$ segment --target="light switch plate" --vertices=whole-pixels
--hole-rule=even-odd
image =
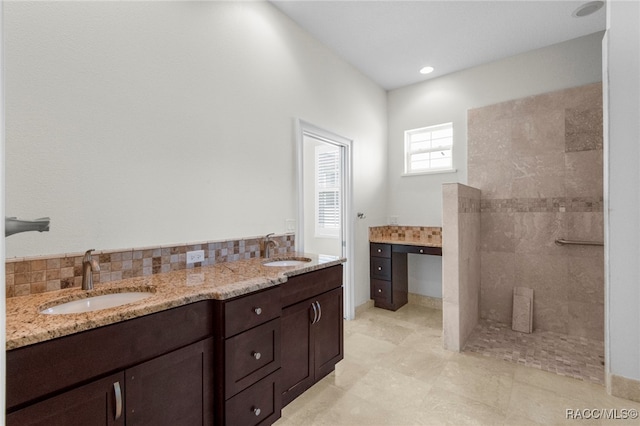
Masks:
[[[286,232],[295,232],[296,228],[296,223],[295,219],[286,219],[285,222],[285,226]]]
[[[389,225],[398,225],[398,216],[390,216],[388,222]]]

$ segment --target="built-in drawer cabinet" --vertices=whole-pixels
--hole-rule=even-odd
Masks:
[[[385,309],[396,310],[408,302],[407,257],[406,253],[398,253],[394,251],[394,246],[390,244],[370,243],[370,296],[374,301],[374,306]]]
[[[216,352],[217,382],[215,398],[216,404],[216,425],[270,425],[280,417],[281,409],[280,373],[281,361],[281,287],[276,287],[227,301],[216,301],[216,314],[218,334],[216,341]]]
[[[391,304],[391,281],[379,280],[371,278],[371,298],[376,302],[384,304]]]
[[[374,306],[395,311],[408,302],[408,291],[407,254],[414,254],[442,256],[442,247],[422,246],[398,244],[370,243],[370,296],[374,301]]]

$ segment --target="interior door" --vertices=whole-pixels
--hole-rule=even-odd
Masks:
[[[334,257],[337,256],[352,260],[354,256],[354,228],[352,206],[352,157],[353,141],[298,119],[298,139],[297,143],[298,175],[298,221],[296,235],[296,250]],[[343,286],[344,290],[344,319],[354,319],[355,312],[354,263],[347,261],[344,266]]]

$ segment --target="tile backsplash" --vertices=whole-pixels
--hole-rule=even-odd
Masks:
[[[369,227],[369,239],[372,240],[386,239],[401,240],[421,240],[437,244],[441,244],[442,240],[442,227],[407,226],[389,225],[385,226]]]
[[[93,257],[99,261],[100,271],[93,273],[94,283],[102,283],[172,271],[219,263],[260,257],[262,248],[263,237],[252,237],[243,239],[203,242],[186,244],[93,252]],[[82,286],[82,261],[84,252],[46,256],[8,259],[6,263],[6,297],[20,296]],[[271,237],[277,244],[273,255],[285,255],[294,251],[295,241],[295,234],[285,234]],[[186,265],[186,252],[195,250],[205,250],[204,262]]]

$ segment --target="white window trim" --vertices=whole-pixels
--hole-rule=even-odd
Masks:
[[[401,174],[401,177],[409,177],[427,175],[441,174],[450,173],[457,173],[457,169],[455,168],[450,168],[446,169],[437,169],[426,171],[407,173],[405,173]]]
[[[434,152],[439,150],[439,148],[426,149],[411,153],[409,149],[411,144],[410,139],[411,135],[428,131],[430,132],[438,130],[440,128],[450,127],[453,133],[453,122],[448,122],[435,125],[419,128],[407,130],[404,133],[404,172],[400,175],[404,177],[446,173],[454,173],[458,171],[453,167],[454,161],[454,143],[453,134],[452,136],[450,148],[451,152],[451,167],[439,168],[433,168],[415,171],[410,171],[409,169],[412,155],[429,152]]]

